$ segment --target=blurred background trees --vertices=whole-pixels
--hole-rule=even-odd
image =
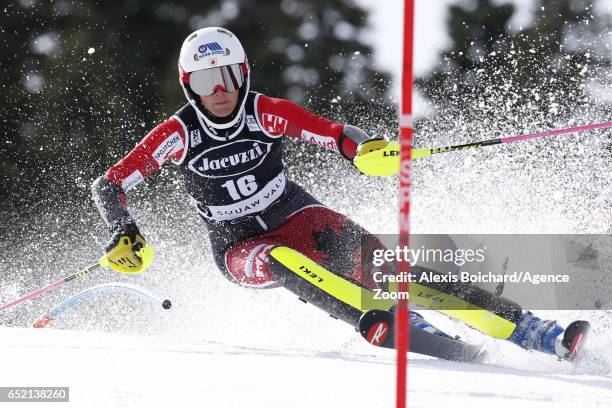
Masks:
[[[383,98],[391,77],[372,70],[372,49],[362,41],[366,18],[365,12],[351,1],[291,0],[261,2],[250,0],[183,1],[153,0],[58,0],[54,1],[20,0],[4,4],[0,17],[0,82],[2,110],[0,114],[1,160],[0,205],[12,206],[18,211],[36,203],[72,194],[88,196],[90,182],[130,149],[150,128],[176,111],[186,101],[178,84],[176,68],[180,44],[191,31],[208,26],[224,26],[232,30],[243,42],[253,69],[252,88],[273,96],[289,98],[317,112],[333,115],[337,119],[353,120],[373,99],[382,107],[389,107]]]
[[[299,102],[315,112],[368,128],[393,126],[396,122],[395,108],[385,93],[390,88],[390,75],[372,69],[372,48],[366,43],[367,14],[351,0],[281,0],[264,2],[251,0],[180,1],[154,0],[18,0],[5,3],[0,12],[0,88],[1,92],[0,139],[0,204],[6,217],[59,201],[65,207],[72,197],[88,201],[90,182],[129,150],[153,126],[176,111],[185,102],[177,80],[176,65],[180,45],[188,33],[204,26],[223,25],[234,31],[246,47],[253,70],[253,89]],[[595,9],[596,1],[576,0],[534,1],[535,18],[523,28],[513,22],[518,10],[511,3],[492,0],[457,0],[450,8],[448,27],[451,45],[432,72],[416,82],[420,91],[438,107],[457,110],[454,117],[482,120],[482,115],[514,115],[515,121],[506,121],[514,129],[522,120],[526,109],[545,121],[591,103],[596,93],[599,102],[610,103],[610,20]],[[420,122],[424,124],[448,123],[434,116]],[[425,137],[437,132],[434,128],[422,133]]]
[[[610,50],[610,16],[597,9],[597,0],[558,0],[552,1],[536,0],[530,5],[534,13],[532,21],[524,25],[513,20],[519,10],[511,3],[492,0],[465,0],[449,7],[448,29],[452,45],[443,55],[439,66],[429,75],[417,81],[419,89],[437,103],[448,104],[452,99],[465,109],[467,99],[476,102],[482,110],[499,113],[499,104],[505,104],[507,114],[528,109],[549,117],[563,114],[592,102],[592,96],[609,86]],[[609,103],[611,98],[598,98],[600,102]]]

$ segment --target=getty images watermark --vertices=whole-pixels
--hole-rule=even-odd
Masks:
[[[479,264],[486,261],[486,247],[471,249],[451,249],[427,248],[423,246],[419,248],[397,247],[393,249],[375,249],[372,254],[372,263],[375,267],[372,276],[379,288],[374,289],[374,300],[388,300],[409,299],[409,293],[397,291],[395,283],[406,282],[425,285],[464,284],[492,284],[503,285],[507,283],[536,285],[545,284],[565,284],[570,283],[570,275],[563,273],[536,273],[528,271],[508,271],[504,270],[499,272],[485,271],[463,271],[459,269],[451,271],[435,270],[418,266],[423,264],[446,265],[454,265],[459,268],[468,264]],[[396,263],[399,262],[408,262],[414,271],[395,274],[385,273],[378,268],[387,263]]]

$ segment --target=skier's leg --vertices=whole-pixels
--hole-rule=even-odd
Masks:
[[[312,246],[286,238],[286,232],[296,231],[289,227],[280,234],[269,234],[235,244],[226,252],[223,265],[224,271],[232,280],[244,286],[258,288],[283,286],[299,296],[334,316],[356,327],[360,316],[364,312],[372,309],[391,310],[393,302],[383,302],[373,303],[371,291],[358,284],[354,279],[343,279],[322,267],[311,259],[282,244],[292,244],[306,252]],[[506,339],[523,348],[553,354],[566,359],[573,359],[579,351],[589,329],[588,322],[578,321],[570,324],[565,331],[553,321],[542,320],[529,312],[521,313],[515,324],[510,325],[511,335],[503,337],[499,335],[506,325],[512,323],[486,310],[475,310],[473,305],[466,303],[464,310],[439,310],[444,313],[463,320],[471,326],[487,334]],[[486,293],[468,296],[466,290],[460,291],[447,288],[441,292],[430,292],[436,289],[421,286],[417,292],[423,298],[435,297],[438,302],[461,302],[460,298],[456,298],[444,292],[454,292],[483,306],[483,301],[489,299]],[[410,321],[413,326],[429,332],[448,337],[445,333],[434,327],[419,314],[411,310]],[[491,309],[506,309],[513,303],[503,304],[498,303],[489,305]],[[314,282],[325,279],[325,284]],[[328,284],[336,277],[334,285]],[[304,239],[303,228],[300,236]],[[489,315],[483,318],[483,313]]]
[[[372,276],[372,262],[362,263],[362,251],[368,252],[377,249],[384,249],[383,245],[372,235],[347,217],[322,206],[314,206],[303,210],[286,220],[276,234],[276,241],[297,251],[337,275],[342,276],[362,287],[373,290],[378,287]],[[459,319],[491,336],[505,339],[510,337],[521,314],[521,308],[515,303],[496,296],[479,288],[463,286],[459,287],[447,284],[427,285],[412,285],[410,299],[423,307],[440,310],[449,315]],[[410,316],[416,325],[424,326],[426,322],[417,312]],[[394,273],[389,265],[384,265],[383,274]],[[373,309],[366,306],[365,310]],[[432,325],[431,330],[436,330]]]
[[[362,273],[361,250],[369,246],[380,247],[380,243],[371,236],[362,228],[343,215],[333,211],[321,204],[306,206],[290,216],[274,230],[233,244],[226,249],[217,251],[215,258],[218,267],[229,279],[244,286],[255,287],[264,287],[275,286],[275,282],[269,270],[268,255],[274,246],[282,246],[294,249],[320,265],[363,286],[371,288],[376,287],[370,273]]]
[[[315,205],[307,207],[288,217],[274,233],[274,238],[284,246],[294,249],[328,270],[337,275],[342,276],[366,288],[373,289],[378,287],[372,276],[371,264],[362,265],[362,252],[377,249],[384,249],[383,245],[363,228],[349,218],[322,205]],[[383,273],[391,273],[386,264],[383,268]]]
[[[376,308],[389,310],[394,303],[387,301],[384,305],[372,301],[372,292],[364,289],[374,290],[378,287],[372,276],[372,263],[362,264],[361,252],[384,248],[380,241],[346,216],[318,204],[305,207],[290,216],[275,230],[235,244],[217,257],[218,266],[229,279],[245,286],[258,288],[279,286],[277,278],[283,271],[275,273],[270,268],[269,253],[277,245],[288,249],[276,251],[285,253],[284,260],[296,258],[301,262],[312,262],[312,269],[322,268],[331,273],[349,280],[339,283],[333,294],[320,292],[319,288],[304,281],[304,277],[291,273],[283,276],[283,286],[331,314],[356,326],[361,312]],[[410,295],[420,306],[435,309],[432,300],[447,314],[458,318],[490,335],[501,338],[508,338],[514,329],[514,324],[503,318],[493,318],[488,310],[475,310],[474,302],[479,307],[501,311],[516,311],[514,304],[506,305],[496,297],[491,298],[472,288],[453,288],[462,295],[460,300],[447,293],[454,293],[451,287],[436,285],[429,287],[414,285]],[[410,315],[416,325],[423,326],[427,323],[417,312]],[[394,273],[390,266],[386,265],[382,268],[385,274]],[[517,320],[520,315],[520,307],[518,307]],[[275,264],[277,269],[282,261]]]
[[[369,271],[362,272],[360,253],[363,248],[380,248],[381,244],[363,229],[346,217],[319,204],[312,204],[304,207],[289,216],[274,230],[232,244],[226,247],[221,237],[229,234],[217,234],[211,239],[217,265],[227,278],[245,287],[266,288],[284,286],[305,300],[315,304],[334,316],[350,323],[356,325],[362,312],[358,303],[372,295],[365,288],[376,287]],[[323,268],[330,275],[330,280],[336,278],[341,291],[348,293],[357,301],[347,303],[327,294],[323,294],[324,301],[317,303],[321,297],[316,293],[319,289],[304,282],[304,277],[294,276],[297,280],[279,282],[270,265],[270,251],[278,247],[277,254],[283,248],[286,254],[291,252],[290,258],[295,259],[301,257],[308,262],[312,262],[312,268]],[[305,283],[303,292],[295,288]],[[392,306],[392,302],[386,302],[386,310]]]

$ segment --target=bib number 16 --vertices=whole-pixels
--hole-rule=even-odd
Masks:
[[[246,175],[234,181],[235,180],[229,180],[223,184],[221,186],[227,189],[230,196],[233,200],[240,200],[253,194],[257,191],[258,186],[255,179],[255,176],[251,175]]]

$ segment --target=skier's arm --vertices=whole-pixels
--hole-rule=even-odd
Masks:
[[[113,166],[93,183],[92,188],[93,197],[102,217],[112,233],[112,237],[106,247],[106,257],[109,262],[109,266],[116,271],[127,273],[138,273],[144,271],[148,265],[144,255],[138,251],[147,245],[135,222],[128,212],[126,192],[157,170],[168,159],[180,160],[184,152],[186,132],[176,119],[171,118],[155,128],[126,156]]]
[[[175,118],[170,118],[150,131],[139,144],[123,158],[114,165],[102,176],[95,181],[92,186],[92,194],[99,211],[107,226],[112,230],[114,226],[124,224],[129,221],[133,221],[127,209],[127,202],[126,193],[153,173],[168,159],[179,160],[183,153],[186,134],[180,123]]]
[[[357,145],[372,138],[367,133],[353,126],[338,123],[317,115],[294,103],[287,100],[260,95],[258,103],[259,120],[265,132],[275,135],[282,134],[292,137],[306,140],[320,145],[328,149],[340,152],[347,160],[352,160],[357,152]]]

